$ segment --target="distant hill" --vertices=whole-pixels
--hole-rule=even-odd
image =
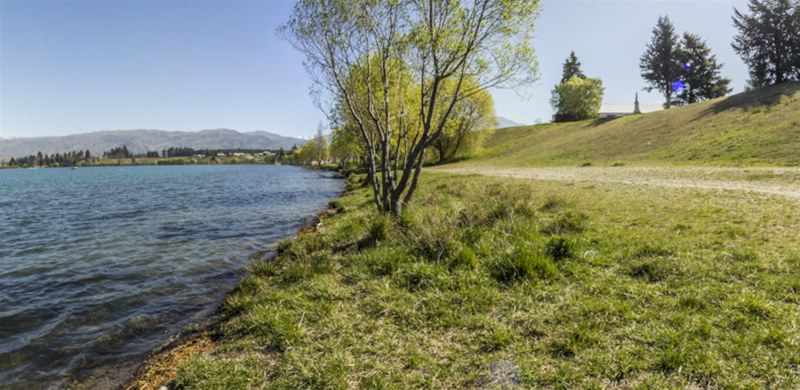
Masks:
[[[526,125],[511,120],[507,118],[501,116],[497,116],[498,124],[496,128],[500,129],[501,128],[517,127],[521,126],[525,126]]]
[[[299,138],[288,137],[263,131],[243,132],[227,129],[216,129],[191,132],[152,130],[128,130],[102,131],[62,136],[35,137],[29,138],[0,138],[0,157],[19,157],[35,154],[40,151],[46,154],[61,153],[74,150],[89,150],[94,154],[99,154],[112,148],[124,145],[134,153],[143,153],[147,151],[159,151],[171,147],[188,147],[196,149],[267,149],[290,148],[294,145],[300,146],[307,141]]]
[[[800,165],[800,83],[789,83],[754,90],[718,99],[646,114],[628,116],[610,120],[597,120],[510,128],[496,131],[488,141],[487,149],[478,159],[466,162],[504,166],[567,165],[609,165],[626,162],[733,165]]]

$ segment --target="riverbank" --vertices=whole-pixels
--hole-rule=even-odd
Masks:
[[[227,297],[221,309],[223,320],[184,353],[163,370],[174,374],[134,383],[133,388],[157,388],[164,383],[190,388],[451,387],[523,386],[528,387],[627,388],[631,387],[682,388],[695,386],[792,388],[800,385],[797,354],[800,332],[794,325],[800,300],[800,236],[800,218],[793,198],[770,194],[697,188],[657,187],[627,183],[530,180],[428,172],[423,178],[417,197],[398,223],[376,215],[369,190],[355,183],[331,205],[335,213],[323,219],[316,232],[306,231],[278,245],[274,260],[255,262],[235,292]]]

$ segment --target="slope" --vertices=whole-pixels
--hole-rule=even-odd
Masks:
[[[795,166],[800,164],[800,82],[764,88],[710,101],[648,114],[636,115],[610,120],[591,120],[579,122],[530,126],[497,130],[489,141],[488,147],[480,157],[464,163],[486,165],[511,166],[606,165],[630,163],[634,165],[711,165],[734,166],[750,165]]]

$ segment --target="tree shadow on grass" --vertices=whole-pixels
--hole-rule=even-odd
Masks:
[[[794,82],[758,88],[754,90],[733,95],[723,99],[711,105],[706,109],[701,112],[695,120],[703,118],[710,115],[718,114],[731,109],[740,109],[747,111],[769,107],[779,103],[784,96],[792,96],[800,91],[800,82]]]
[[[623,116],[615,116],[617,117],[599,118],[595,119],[588,123],[586,127],[597,127],[615,120],[620,118]]]

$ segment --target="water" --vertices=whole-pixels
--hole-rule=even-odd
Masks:
[[[343,189],[343,183],[322,173],[289,166],[232,165],[206,166],[112,167],[71,169],[0,170],[0,388],[49,388],[65,386],[102,367],[121,365],[129,370],[106,370],[110,384],[120,380],[146,352],[158,347],[182,329],[207,317],[236,283],[251,254],[295,233],[306,219],[314,216]]]

